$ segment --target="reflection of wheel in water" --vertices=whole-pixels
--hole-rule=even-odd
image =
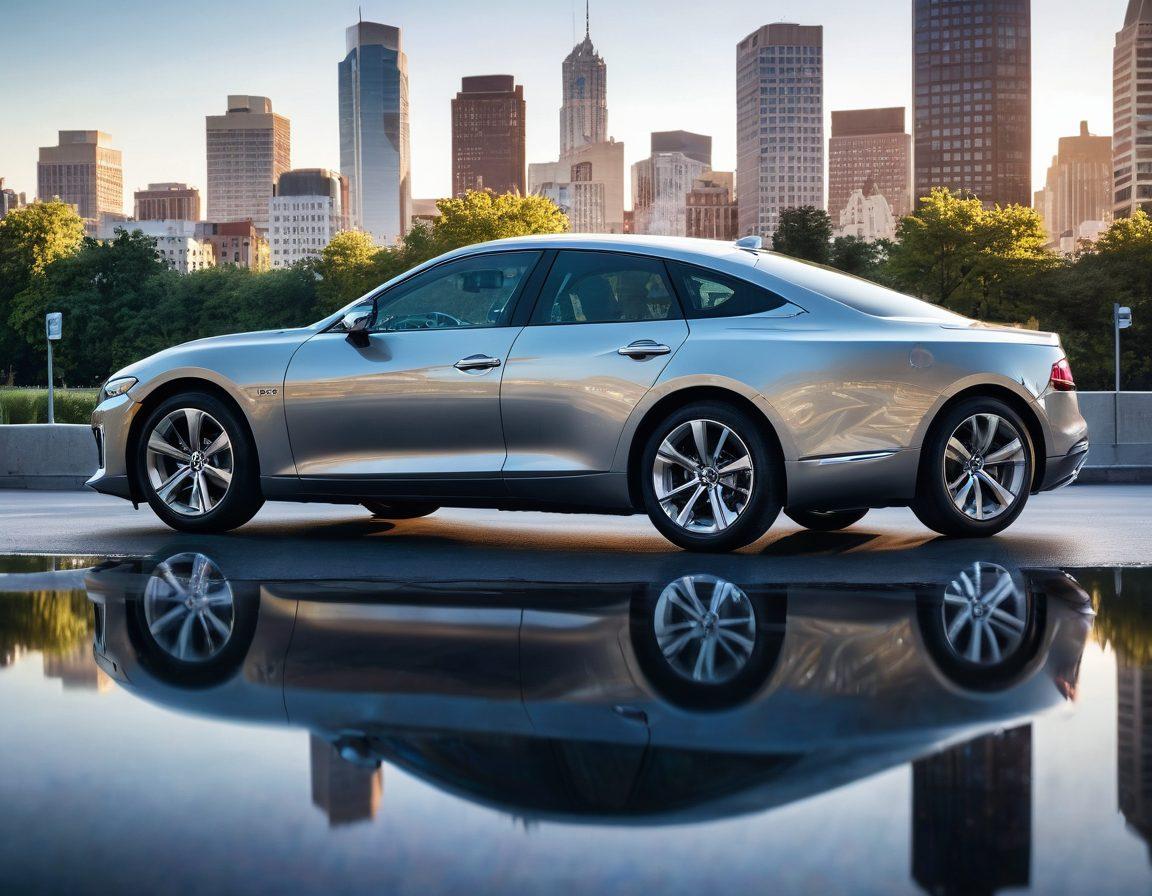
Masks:
[[[1032,593],[1019,576],[996,564],[978,561],[958,573],[937,594],[922,596],[918,610],[918,618],[925,644],[939,667],[949,678],[962,686],[979,689],[995,689],[1009,684],[1037,654],[1045,607],[1043,598]]]
[[[631,628],[633,645],[646,676],[659,692],[672,702],[699,709],[724,709],[743,701],[762,687],[779,655],[784,630],[785,600],[782,594],[753,598],[737,585],[714,575],[700,574],[676,578],[657,593],[651,592],[633,601]]]
[[[708,575],[684,576],[668,584],[658,597],[653,624],[657,643],[669,667],[686,679],[696,682],[718,684],[731,679],[745,667],[755,647],[756,629],[755,613],[745,593],[731,582]]]
[[[148,630],[157,646],[175,659],[191,663],[201,663],[209,661],[223,650],[233,634],[235,619],[235,602],[231,586],[214,563],[203,554],[189,552],[176,555],[160,562],[150,576],[143,597],[143,608]]]
[[[240,592],[225,576],[217,564],[205,554],[195,551],[184,551],[160,559],[152,569],[142,591],[133,601],[131,636],[143,665],[170,684],[194,686],[218,683],[233,673],[245,654],[255,628],[258,604],[254,595]]]

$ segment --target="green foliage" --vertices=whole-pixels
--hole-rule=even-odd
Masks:
[[[0,593],[0,664],[18,650],[35,650],[50,653],[64,653],[90,640],[92,628],[91,606],[84,591],[55,592],[40,591],[28,593]]]
[[[1075,576],[1080,585],[1091,594],[1097,614],[1093,627],[1093,635],[1098,642],[1114,651],[1123,666],[1152,666],[1152,603],[1147,598],[1152,592],[1152,568],[1129,568],[1124,570],[1102,569],[1076,570]]]
[[[0,389],[0,424],[24,424],[47,423],[48,394],[46,389],[16,388]],[[57,389],[53,398],[56,423],[87,424],[90,420],[92,412],[98,402],[99,389]]]
[[[774,235],[772,246],[775,251],[800,259],[822,264],[828,263],[833,230],[831,220],[827,212],[811,205],[782,210],[780,220]]]
[[[891,248],[891,241],[881,240],[871,242],[852,236],[836,237],[831,245],[827,264],[852,275],[874,279],[878,279],[882,268],[886,262]]]
[[[562,233],[567,231],[569,222],[559,207],[546,197],[509,194],[496,195],[488,191],[469,191],[460,197],[440,200],[436,204],[440,214],[432,228],[431,241],[438,253],[485,241],[536,234]]]

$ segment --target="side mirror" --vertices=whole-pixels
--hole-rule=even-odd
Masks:
[[[346,340],[358,348],[364,348],[370,346],[369,329],[372,314],[361,314],[357,316],[350,314],[345,317],[343,323],[348,332]]]

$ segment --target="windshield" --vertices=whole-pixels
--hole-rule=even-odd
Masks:
[[[763,252],[758,255],[757,268],[803,288],[813,291],[863,313],[882,318],[914,318],[935,320],[944,323],[962,323],[968,319],[943,308],[884,287],[870,281],[829,268],[772,253]]]

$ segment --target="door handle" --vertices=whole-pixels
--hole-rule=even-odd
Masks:
[[[628,345],[618,349],[618,354],[636,359],[642,359],[649,356],[670,354],[671,350],[669,346],[646,339],[634,341]]]
[[[489,369],[501,366],[501,360],[493,357],[481,354],[475,354],[462,359],[454,364],[455,368],[462,371],[467,371]]]

